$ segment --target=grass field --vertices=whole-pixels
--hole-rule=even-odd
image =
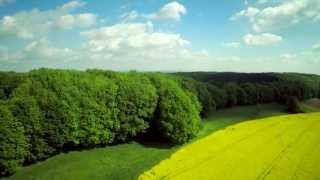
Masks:
[[[216,132],[179,150],[170,157],[140,176],[140,180],[159,179],[179,179],[183,180],[194,179],[199,179],[203,180],[210,179],[235,179],[239,180],[264,179],[282,180],[289,179],[300,179],[305,180],[320,179],[320,113],[311,113],[309,114],[303,114],[273,117],[254,121],[250,121],[237,124]]]
[[[60,154],[45,161],[23,168],[8,179],[27,180],[46,180],[50,179],[65,180],[98,179],[117,179],[121,180],[130,179],[137,179],[138,176],[145,171],[151,168],[162,160],[167,158],[178,149],[182,146],[169,147],[164,144],[157,144],[132,142],[126,144],[118,145],[102,148],[98,148],[90,150],[78,151]],[[240,107],[217,111],[211,114],[208,118],[204,120],[202,129],[198,137],[192,141],[195,141],[208,135],[215,131],[236,123],[247,120],[270,116],[285,114],[284,107],[276,104],[270,104],[268,105],[264,105]]]

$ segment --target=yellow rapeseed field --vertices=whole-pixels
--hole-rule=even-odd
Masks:
[[[181,149],[175,153],[168,159],[163,161],[139,177],[139,180],[162,179],[201,180],[219,180],[232,179],[237,180],[270,179],[277,180],[296,179],[307,180],[320,179],[320,113],[311,113],[309,114],[304,114],[281,116],[245,122],[227,128],[212,134]]]

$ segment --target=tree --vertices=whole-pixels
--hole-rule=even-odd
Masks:
[[[5,93],[3,89],[0,89],[0,100],[3,99],[7,98],[6,97]]]
[[[0,72],[0,95],[0,99],[6,99],[10,96],[14,89],[18,87],[21,83],[23,83],[26,77],[24,73],[6,72]]]
[[[153,81],[157,89],[159,100],[155,116],[152,123],[157,131],[163,137],[169,140],[174,143],[182,143],[186,142],[195,136],[199,130],[200,126],[200,118],[199,113],[197,107],[192,103],[192,99],[180,88],[179,88],[178,84],[171,80],[158,76],[154,76]]]
[[[74,85],[78,92],[79,96],[76,96],[74,100],[75,101],[79,102],[79,113],[76,113],[79,115],[76,120],[78,123],[77,134],[77,138],[81,146],[95,146],[95,145],[112,143],[114,141],[116,134],[120,127],[120,123],[117,117],[119,111],[117,107],[117,93],[118,87],[114,81],[107,78],[100,74],[83,74],[73,81],[78,82],[78,83]]]
[[[129,138],[134,137],[141,133],[145,132],[149,125],[152,116],[157,106],[158,96],[155,88],[148,78],[143,75],[139,75],[136,73],[132,72],[125,75],[120,75],[116,81],[118,85],[117,106],[119,110],[118,118],[120,122],[120,128],[117,134],[117,139],[121,141],[125,141]]]
[[[225,91],[227,95],[227,106],[230,107],[237,105],[238,101],[238,94],[237,90],[238,86],[234,83],[227,83],[227,84],[223,86],[223,88]]]
[[[287,101],[287,108],[288,112],[295,113],[301,113],[303,112],[300,107],[298,98],[293,96],[290,96]]]
[[[211,112],[216,110],[217,106],[214,98],[213,97],[212,93],[210,93],[209,84],[200,82],[187,78],[178,78],[177,82],[185,89],[196,95],[201,104],[201,115],[205,117],[206,116]]]
[[[320,84],[319,82],[318,89],[318,96],[316,97],[320,98]]]
[[[37,160],[46,158],[48,154],[52,151],[48,146],[44,138],[44,134],[43,121],[40,110],[35,99],[31,96],[23,97],[19,97],[15,96],[14,98],[10,100],[10,109],[15,118],[23,125],[24,131],[24,135],[29,143],[28,149],[28,153],[25,157],[26,162],[31,163],[29,162],[34,162]]]
[[[7,107],[3,105],[0,105],[0,176],[9,175],[15,172],[18,167],[21,166],[24,160],[24,156],[28,153],[27,150],[28,147],[27,140],[24,135],[24,130],[22,124],[15,119]]]
[[[246,92],[239,86],[238,85],[236,89],[237,91],[237,105],[247,105],[248,103],[248,96]]]
[[[211,95],[214,100],[216,104],[217,109],[218,108],[222,108],[226,106],[227,102],[227,95],[225,91],[221,88],[219,88],[213,85],[209,84],[208,85],[208,89],[211,94]]]
[[[242,84],[241,85],[242,89],[246,92],[247,96],[247,104],[252,105],[257,104],[258,102],[258,93],[257,89],[255,85],[251,83],[244,83]]]

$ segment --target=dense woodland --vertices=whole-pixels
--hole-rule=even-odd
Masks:
[[[183,78],[179,78],[183,88],[188,90],[196,94],[202,105],[202,115],[206,115],[206,113],[216,109],[230,107],[238,105],[250,105],[277,102],[277,103],[290,105],[289,109],[293,112],[300,110],[293,108],[293,111],[291,106],[295,106],[293,102],[300,101],[316,97],[320,97],[320,76],[316,75],[292,73],[227,73],[205,72],[191,72],[187,73],[177,73],[173,74]]]
[[[78,148],[86,148],[124,142],[143,135],[157,136],[170,143],[185,143],[196,135],[200,128],[201,124],[200,116],[204,116],[217,109],[240,105],[249,105],[276,102],[288,105],[288,110],[295,111],[297,101],[316,97],[320,97],[320,77],[315,75],[296,74],[290,73],[278,74],[274,73],[260,74],[230,73],[178,73],[174,74],[129,72],[125,73],[96,70],[81,71],[63,70],[39,69],[26,73],[4,72],[0,73],[0,170],[1,176],[12,174],[16,169],[24,164],[29,164],[49,157],[62,151]]]

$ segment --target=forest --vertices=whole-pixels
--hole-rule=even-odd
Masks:
[[[98,70],[94,69],[85,71],[46,69],[38,69],[26,73],[6,72],[0,72],[0,168],[1,176],[6,176],[14,173],[18,167],[46,159],[58,153],[75,149],[84,149],[122,143],[137,138],[148,136],[155,136],[169,143],[176,144],[183,144],[195,137],[201,127],[201,117],[206,117],[208,113],[219,109],[242,105],[264,104],[274,102],[287,105],[289,112],[296,113],[301,111],[297,103],[303,100],[320,97],[320,76],[303,74],[289,73],[227,73],[205,72],[175,73],[121,72]]]

